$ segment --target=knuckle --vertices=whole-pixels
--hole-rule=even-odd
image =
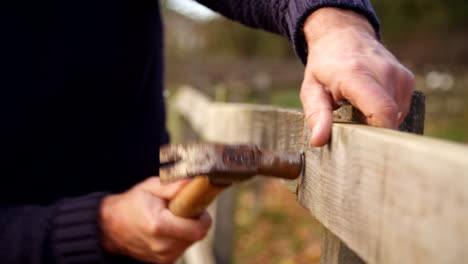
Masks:
[[[315,108],[309,108],[304,110],[306,120],[309,121],[309,120],[314,123],[317,121],[318,117],[320,112],[318,108],[314,107]]]
[[[361,61],[356,58],[350,58],[346,61],[345,66],[346,68],[352,71],[357,71],[361,70],[362,66],[362,65]]]
[[[357,78],[353,76],[347,76],[343,78],[342,78],[337,81],[337,85],[338,89],[341,93],[342,97],[349,99],[353,96],[351,96],[351,92],[350,90],[351,88],[349,84],[350,82],[355,80]]]
[[[205,226],[207,230],[212,226],[213,222],[213,221],[212,217],[208,214],[207,218],[205,222]]]
[[[410,71],[405,68],[406,75],[408,80],[412,83],[415,83],[416,79],[414,74]]]
[[[401,92],[405,97],[406,98],[410,97],[413,92],[415,88],[415,78],[414,74],[410,72],[410,71],[403,67],[404,68],[400,71],[398,85],[399,85],[399,89]]]
[[[162,243],[152,243],[148,246],[153,255],[154,254],[159,256],[164,254],[166,250],[163,246]]]
[[[186,240],[189,241],[194,242],[203,239],[205,236],[205,232],[201,230],[197,229],[195,231],[194,229],[191,233],[187,234]]]
[[[213,220],[211,216],[208,212],[205,211],[199,221],[200,224],[203,229],[209,229],[211,227]]]
[[[414,90],[415,85],[416,81],[416,79],[413,73],[408,70],[405,71],[405,75],[406,83],[409,85],[407,85],[409,89]]]
[[[194,237],[193,237],[195,241],[201,240],[206,237],[206,236],[208,232],[208,230],[206,229],[204,230],[200,230],[194,233]]]
[[[368,71],[368,67],[362,59],[358,58],[349,58],[344,64],[344,70],[346,70],[342,72],[350,72],[355,73],[366,72]]]
[[[310,90],[308,91],[301,91],[299,97],[303,106],[309,105],[314,102],[317,101],[316,96],[316,91]],[[304,90],[303,88],[302,90]]]
[[[397,73],[397,68],[394,64],[390,63],[385,63],[382,67],[383,74],[387,77],[391,77],[396,75],[395,74]]]
[[[157,236],[162,235],[162,230],[163,228],[161,224],[157,221],[153,221],[147,225],[148,230],[147,228],[148,233],[153,234],[151,235]]]
[[[311,98],[314,98],[317,92],[316,89],[317,87],[314,86],[312,82],[304,81],[301,86],[301,88],[299,94],[300,99],[302,103],[309,101],[310,101]]]

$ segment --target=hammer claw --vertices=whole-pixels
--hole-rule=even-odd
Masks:
[[[175,162],[181,159],[180,152],[179,154],[178,148],[170,145],[166,145],[160,148],[159,156],[160,162],[162,164],[166,163]]]

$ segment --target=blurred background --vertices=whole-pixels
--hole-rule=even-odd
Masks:
[[[304,68],[294,53],[289,42],[281,37],[261,31],[247,28],[223,18],[191,0],[163,0],[166,30],[166,92],[168,101],[180,85],[187,84],[200,89],[220,101],[265,104],[296,108],[301,107],[298,95]],[[427,93],[425,135],[468,144],[468,0],[371,0],[381,21],[382,43],[417,76],[417,89]],[[294,202],[294,195],[273,181],[260,184],[261,188],[269,190],[263,192],[248,185],[241,185],[237,201],[234,263],[318,263],[320,254],[320,228],[308,214]],[[168,123],[173,139],[177,141],[178,133],[170,118]]]

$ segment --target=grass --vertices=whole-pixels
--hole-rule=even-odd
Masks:
[[[429,126],[426,130],[426,135],[442,139],[444,139],[456,142],[464,143],[468,143],[468,125],[465,123],[453,122],[447,123],[449,124],[433,125]]]
[[[270,99],[270,103],[273,105],[281,107],[294,108],[298,108],[298,109],[302,108],[302,105],[299,99],[299,89],[280,89],[282,90],[277,90],[272,93]]]

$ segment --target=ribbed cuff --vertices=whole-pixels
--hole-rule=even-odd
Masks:
[[[108,193],[93,193],[86,196],[70,199],[65,199],[59,202],[56,213],[51,223],[51,234],[50,238],[51,254],[56,264],[84,264],[105,263],[104,256],[100,243],[100,233],[98,225],[98,213],[101,200]]]
[[[380,24],[373,8],[368,0],[350,0],[346,1],[340,0],[290,0],[288,11],[286,15],[286,19],[289,31],[289,35],[294,47],[296,53],[303,63],[306,64],[307,60],[307,45],[303,30],[304,22],[311,13],[320,8],[325,7],[333,7],[351,10],[366,17],[374,28],[375,32],[380,40]]]

